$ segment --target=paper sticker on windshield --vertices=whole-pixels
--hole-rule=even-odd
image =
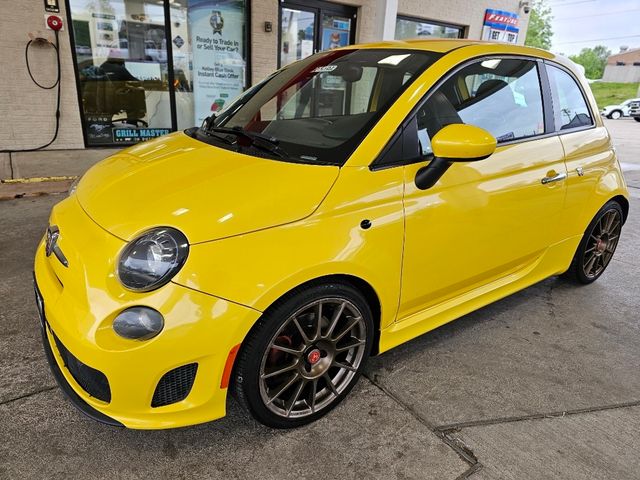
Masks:
[[[327,66],[322,66],[318,67],[313,70],[312,69],[312,73],[325,73],[334,71],[337,67],[337,65],[325,65]]]

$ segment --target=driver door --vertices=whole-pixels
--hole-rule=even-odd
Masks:
[[[403,134],[413,138],[420,159],[428,159],[431,154],[430,140],[440,128],[452,123],[467,123],[486,129],[499,141],[494,155],[482,161],[454,163],[432,188],[420,191],[415,184],[416,171],[425,165],[424,160],[404,166],[405,244],[403,262],[401,298],[398,315],[399,321],[462,295],[479,295],[491,288],[490,284],[519,272],[525,272],[541,259],[548,247],[559,240],[557,230],[565,196],[563,149],[558,136],[543,136],[550,128],[543,115],[543,100],[538,64],[534,59],[486,58],[467,65],[452,75],[426,100],[406,126]]]

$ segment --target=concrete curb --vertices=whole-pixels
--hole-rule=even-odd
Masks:
[[[28,196],[36,196],[41,195],[66,193],[73,182],[78,177],[74,176],[66,177],[40,177],[2,180],[0,183],[0,200],[6,200]]]

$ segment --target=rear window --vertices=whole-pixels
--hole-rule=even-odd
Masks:
[[[593,125],[593,119],[586,100],[580,87],[571,75],[565,71],[557,67],[551,65],[547,65],[547,70],[551,86],[553,102],[554,117],[556,130],[564,130]]]

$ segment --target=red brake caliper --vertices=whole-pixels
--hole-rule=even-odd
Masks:
[[[274,349],[276,348],[271,348],[268,357],[268,361],[270,365],[278,363],[286,353],[280,350]],[[283,346],[292,347],[292,338],[287,335],[281,335],[276,338],[275,343]]]

